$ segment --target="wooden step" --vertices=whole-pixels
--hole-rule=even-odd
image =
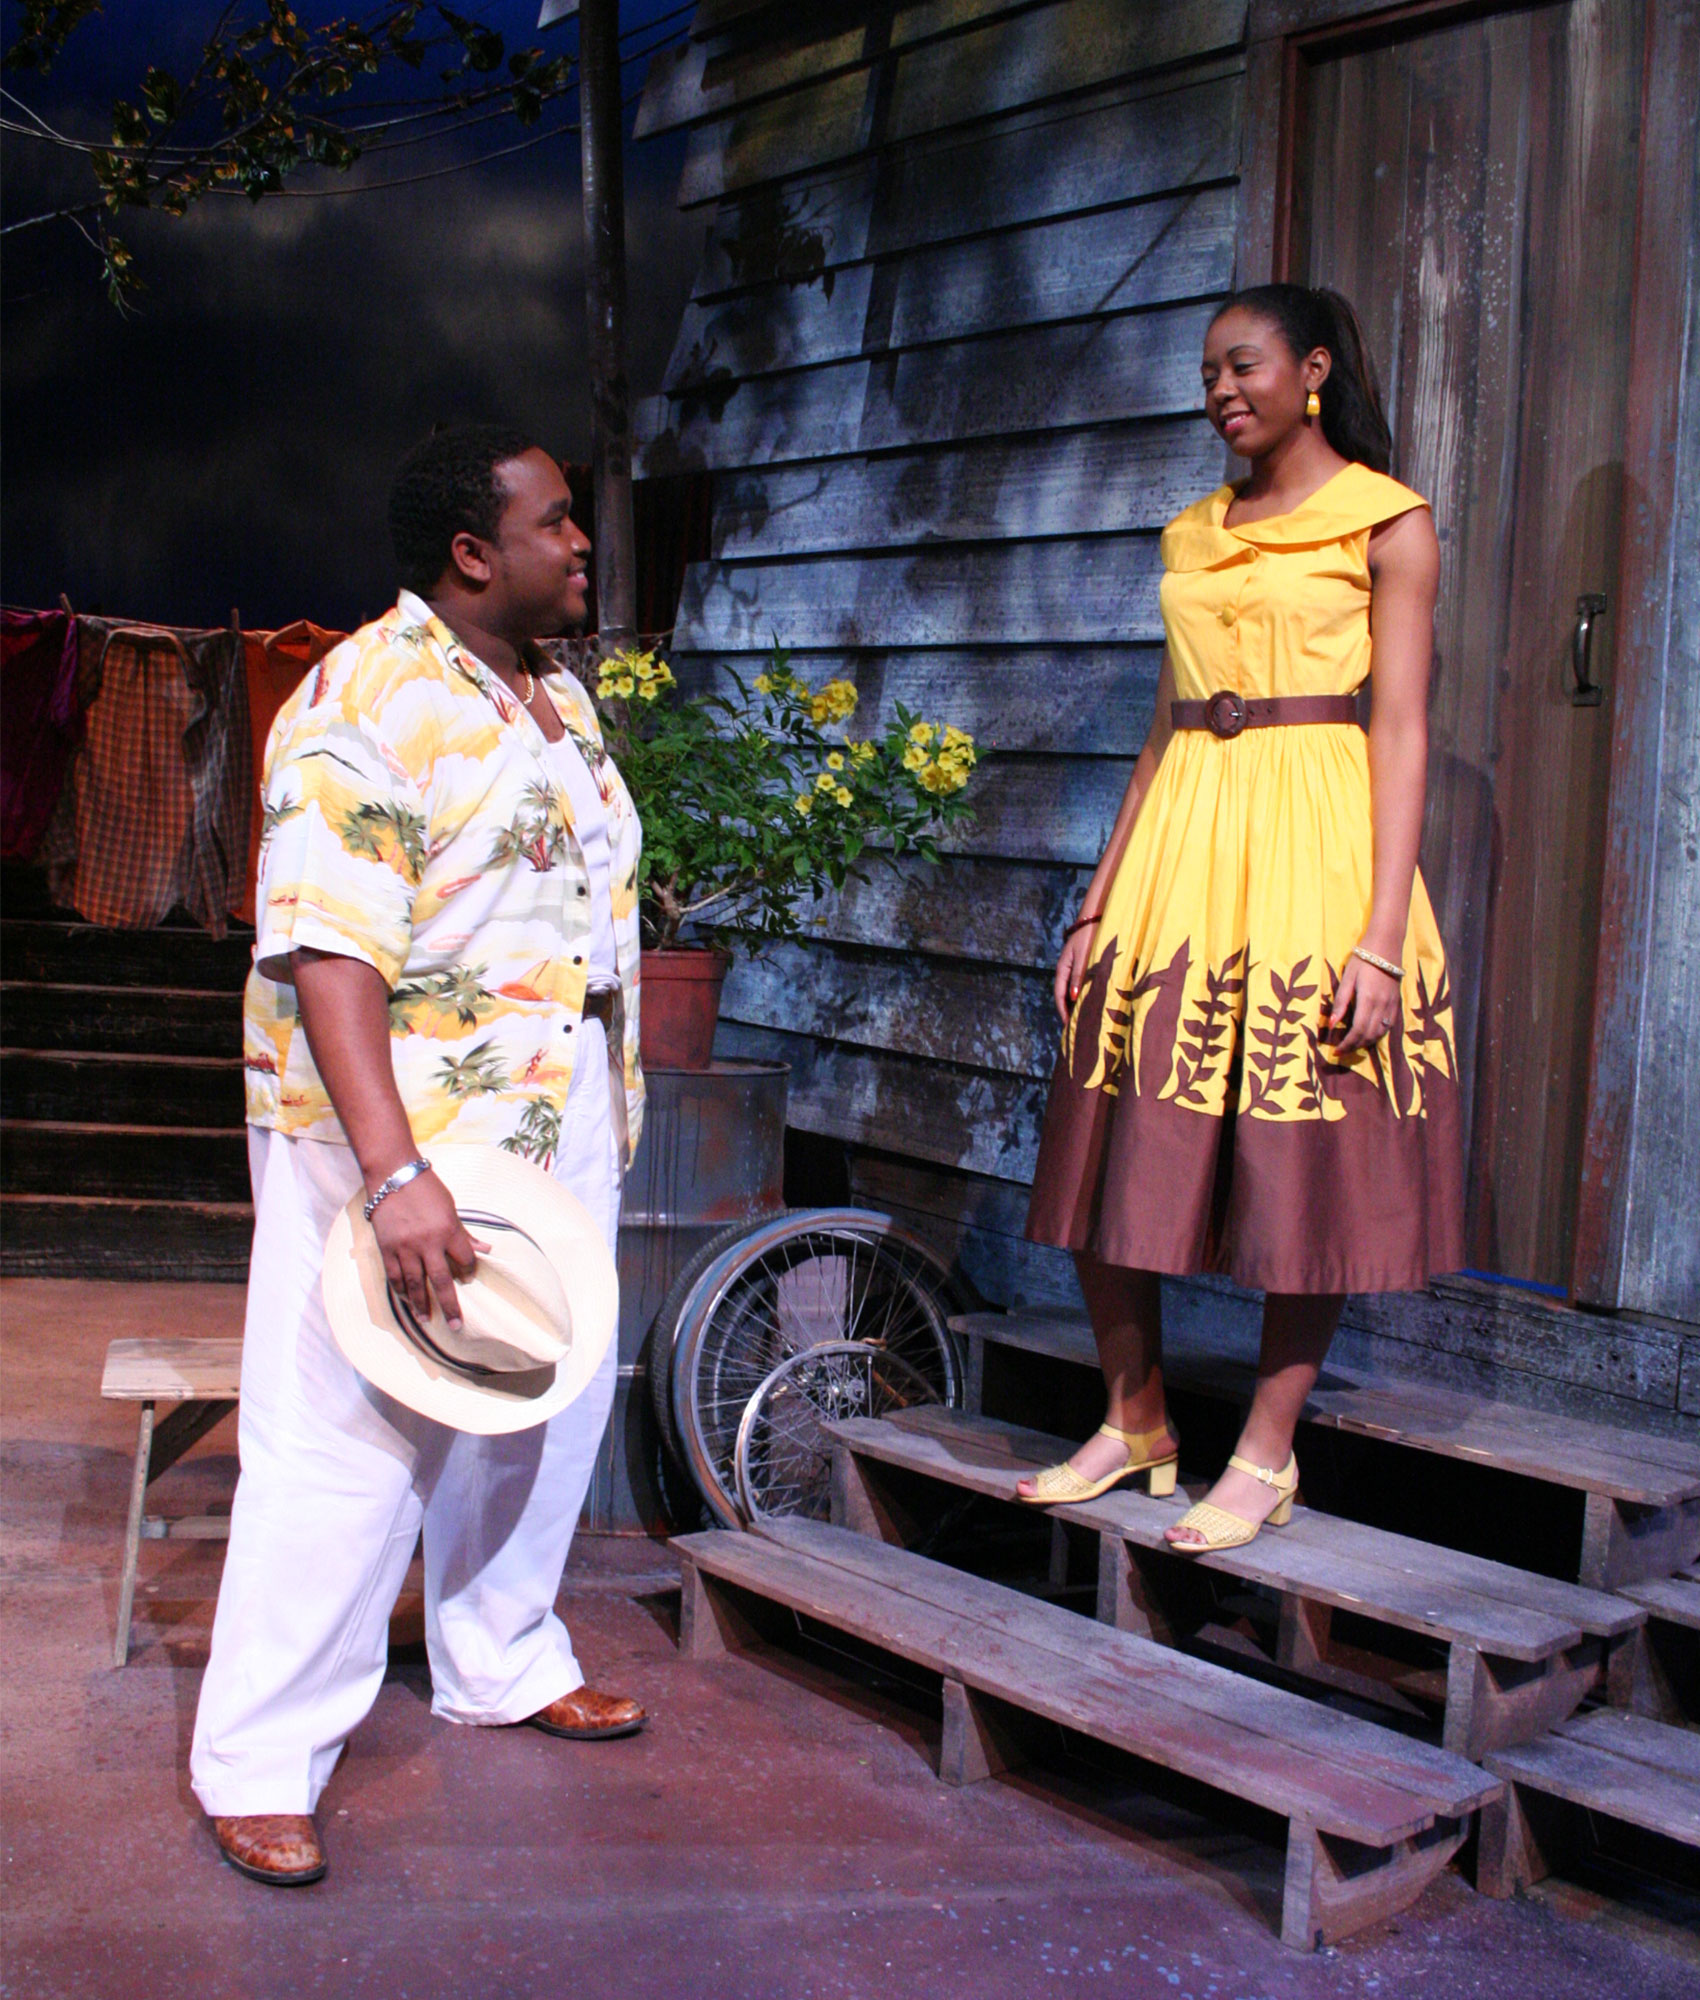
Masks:
[[[1506,1782],[1502,1796],[1483,1807],[1476,1885],[1486,1895],[1506,1896],[1549,1873],[1581,1830],[1578,1809],[1650,1833],[1700,1857],[1700,1733],[1619,1711],[1601,1711],[1573,1719],[1537,1740],[1490,1754],[1486,1767]],[[1700,1888],[1700,1866],[1694,1867],[1691,1881]]]
[[[146,1056],[7,1049],[0,1052],[0,1120],[95,1122],[105,1120],[124,1125],[240,1130],[244,1120],[244,1079],[240,1057]]]
[[[1691,1570],[1686,1573],[1627,1586],[1622,1594],[1644,1612],[1645,1622],[1636,1638],[1631,1658],[1629,1707],[1637,1714],[1670,1722],[1700,1723],[1700,1575]]]
[[[242,1035],[242,1001],[238,992],[210,992],[187,988],[130,989],[6,981],[0,985],[0,1027],[7,1048],[121,1053],[240,1057]]]
[[[698,1660],[740,1649],[778,1630],[764,1613],[776,1605],[863,1639],[942,1677],[945,1715],[940,1774],[947,1782],[971,1783],[1020,1761],[1023,1718],[1040,1717],[1273,1812],[1289,1823],[1282,1940],[1302,1950],[1345,1936],[1408,1906],[1463,1843],[1470,1813],[1497,1794],[1497,1784],[1462,1759],[911,1554],[823,1524],[779,1520],[758,1536],[718,1532],[675,1539],[683,1564],[682,1648]]]
[[[1396,1449],[1428,1453],[1492,1467],[1537,1483],[1582,1492],[1585,1512],[1574,1574],[1586,1586],[1602,1591],[1668,1573],[1700,1558],[1700,1446],[1682,1438],[1639,1432],[1474,1397],[1424,1384],[1369,1377],[1330,1362],[1305,1408],[1303,1426],[1337,1430]],[[1004,1346],[1098,1370],[1096,1347],[1085,1320],[1040,1313],[975,1313],[954,1318],[950,1325],[968,1345],[970,1404],[976,1406],[986,1344]],[[1192,1340],[1165,1341],[1164,1376],[1172,1391],[1245,1405],[1255,1383],[1255,1367],[1239,1355]]]
[[[0,922],[0,974],[6,981],[110,987],[170,987],[240,994],[250,968],[254,933],[245,926],[218,940],[202,929],[117,930],[76,922],[8,918]]]
[[[0,1121],[0,1192],[196,1202],[243,1202],[249,1193],[246,1129],[221,1130],[71,1123]]]
[[[246,1202],[181,1202],[102,1198],[73,1199],[44,1195],[0,1195],[0,1275],[145,1280],[179,1279],[238,1283],[246,1280],[253,1229],[252,1207]]]
[[[1470,1758],[1549,1729],[1610,1680],[1628,1692],[1617,1665],[1642,1617],[1624,1598],[1582,1588],[1299,1507],[1285,1530],[1267,1530],[1243,1548],[1193,1558],[1174,1553],[1163,1535],[1190,1503],[1186,1492],[1160,1501],[1128,1487],[1091,1502],[1045,1509],[1045,1516],[1098,1537],[1099,1619],[1164,1643],[1226,1646],[1320,1683],[1424,1712],[1440,1707],[1444,1746]],[[930,1408],[834,1424],[833,1519],[862,1532],[902,1541],[914,1539],[923,1524],[915,1515],[917,1479],[1016,1505],[1015,1481],[1070,1454],[1069,1441],[959,1412]],[[1263,1641],[1218,1623],[1207,1572],[1256,1585],[1270,1609]],[[1335,1613],[1349,1614],[1355,1628],[1349,1641],[1332,1630]],[[1431,1644],[1416,1651],[1391,1633],[1412,1633]]]

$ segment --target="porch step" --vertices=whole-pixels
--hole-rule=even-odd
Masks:
[[[1700,1724],[1700,1570],[1691,1569],[1677,1575],[1627,1586],[1622,1594],[1644,1612],[1645,1621],[1632,1652],[1630,1708],[1637,1714],[1674,1723]]]
[[[244,1119],[244,1083],[241,1057],[143,1055],[8,1048],[0,1061],[0,1121],[85,1121],[93,1115],[117,1124],[238,1130]]]
[[[1282,1940],[1300,1950],[1333,1941],[1409,1906],[1462,1844],[1473,1811],[1498,1795],[1499,1784],[1461,1758],[903,1551],[821,1523],[787,1520],[764,1525],[761,1536],[715,1531],[674,1540],[683,1563],[682,1648],[699,1661],[740,1649],[782,1629],[768,1614],[777,1606],[849,1633],[942,1677],[945,1728],[939,1770],[946,1783],[969,1784],[1022,1761],[1024,1725],[1033,1717],[1085,1735],[1279,1816],[1288,1826]]]
[[[6,1195],[0,1203],[0,1229],[5,1237],[0,1272],[9,1277],[164,1279],[240,1282],[247,1278],[254,1217],[249,1202],[148,1201],[56,1195]]]
[[[1506,1782],[1503,1794],[1483,1807],[1478,1857],[1477,1888],[1488,1895],[1506,1896],[1551,1872],[1577,1834],[1579,1813],[1593,1814],[1659,1837],[1679,1850],[1684,1873],[1700,1889],[1700,1733],[1621,1712],[1603,1711],[1574,1719],[1535,1741],[1492,1753],[1486,1767]]]
[[[79,1198],[243,1203],[249,1192],[246,1133],[240,1125],[234,1129],[7,1120],[0,1123],[0,1193],[50,1195],[74,1188]]]
[[[242,1013],[240,993],[181,988],[114,988],[74,984],[36,984],[7,980],[0,984],[0,1018],[8,1048],[237,1058],[241,1055]]]
[[[1124,1487],[1091,1502],[1047,1509],[1045,1515],[1098,1537],[1098,1616],[1102,1621],[1172,1645],[1204,1640],[1317,1682],[1423,1713],[1440,1708],[1444,1747],[1470,1758],[1539,1733],[1570,1715],[1590,1692],[1605,1690],[1613,1658],[1623,1657],[1645,1614],[1626,1600],[1299,1507],[1286,1529],[1266,1531],[1245,1547],[1195,1558],[1174,1554],[1163,1534],[1190,1504],[1186,1493],[1162,1501]],[[1016,1506],[1015,1481],[1070,1454],[1068,1440],[936,1407],[833,1424],[835,1520],[883,1538],[914,1539],[927,1485],[963,1490]],[[1267,1609],[1262,1642],[1217,1621],[1211,1572],[1255,1585]],[[1349,1640],[1331,1629],[1336,1612],[1351,1620]],[[1413,1634],[1428,1644],[1415,1648],[1397,1634]]]
[[[1678,1437],[1636,1432],[1415,1383],[1368,1377],[1330,1362],[1305,1408],[1302,1425],[1349,1434],[1389,1448],[1445,1456],[1583,1494],[1583,1526],[1573,1572],[1581,1583],[1600,1591],[1668,1573],[1700,1558],[1700,1446]],[[975,1313],[952,1319],[951,1326],[970,1348],[970,1394],[983,1379],[986,1346],[1006,1347],[1098,1370],[1095,1344],[1085,1320],[1040,1313]],[[1255,1366],[1235,1354],[1176,1339],[1164,1343],[1164,1379],[1176,1393],[1245,1405],[1255,1383]]]
[[[243,927],[218,940],[197,927],[166,927],[135,931],[112,930],[78,921],[7,918],[0,924],[0,959],[7,981],[97,987],[170,987],[239,993],[248,974],[253,944],[252,932]]]

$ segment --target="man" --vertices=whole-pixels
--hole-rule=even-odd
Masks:
[[[584,621],[588,541],[569,518],[570,493],[557,464],[519,432],[484,426],[435,435],[404,462],[391,495],[391,529],[404,588],[394,609],[331,652],[280,712],[268,749],[255,963],[245,996],[245,1057],[256,1224],[245,1332],[240,1421],[241,1478],[191,1757],[192,1781],[226,1858],[244,1873],[278,1884],[316,1880],[326,1864],[312,1813],[348,1735],[374,1702],[385,1666],[387,1623],[422,1527],[433,1713],[461,1724],[530,1724],[567,1738],[629,1734],[644,1723],[637,1702],[588,1689],[553,1602],[610,1407],[617,1363],[614,1344],[588,1390],[552,1421],[502,1437],[471,1436],[421,1418],[364,1382],[333,1343],[319,1287],[327,1238],[337,1214],[362,1189],[390,1283],[424,1320],[436,1300],[452,1326],[477,1252],[446,1190],[418,1154],[433,1141],[498,1146],[550,1170],[595,1216],[611,1246],[643,1097],[637,1058],[637,822],[583,690],[539,657],[534,641]]]

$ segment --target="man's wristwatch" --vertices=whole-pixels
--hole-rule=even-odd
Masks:
[[[404,1165],[386,1179],[363,1205],[363,1215],[369,1223],[377,1207],[391,1194],[425,1173],[431,1171],[431,1163],[420,1155]]]

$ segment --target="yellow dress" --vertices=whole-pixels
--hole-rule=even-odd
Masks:
[[[1325,1009],[1371,912],[1373,839],[1366,736],[1355,723],[1264,726],[1227,739],[1202,729],[1174,732],[1144,798],[1095,935],[1095,954],[1066,1028],[1045,1122],[1028,1225],[1030,1239],[1094,1252],[1114,1264],[1175,1274],[1222,1268],[1246,1285],[1287,1292],[1411,1290],[1463,1262],[1458,1090],[1445,954],[1420,874],[1414,882],[1405,944],[1401,1023],[1381,1042],[1341,1058],[1321,1038]],[[1248,698],[1354,693],[1371,674],[1369,538],[1374,526],[1427,503],[1393,480],[1353,464],[1287,515],[1225,527],[1234,489],[1226,486],[1181,513],[1163,533],[1161,603],[1177,698],[1202,700],[1225,688]]]

